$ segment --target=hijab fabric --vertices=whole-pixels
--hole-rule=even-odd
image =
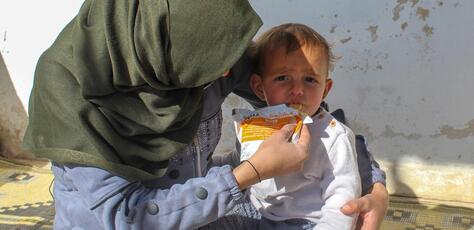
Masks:
[[[203,107],[203,89],[205,85],[217,79],[238,60],[261,25],[261,21],[246,0],[174,0],[170,1],[162,0],[85,0],[76,17],[65,27],[51,47],[44,52],[38,61],[29,107],[29,122],[23,144],[38,157],[47,158],[55,162],[99,167],[131,180],[146,180],[161,177],[166,171],[169,159],[191,142],[196,133]]]

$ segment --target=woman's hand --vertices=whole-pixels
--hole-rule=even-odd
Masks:
[[[380,183],[375,183],[371,189],[370,193],[358,199],[355,199],[348,202],[341,208],[341,212],[347,215],[351,215],[359,213],[358,223],[356,229],[367,230],[375,230],[379,229],[383,219],[388,206],[389,199],[388,198],[388,193],[384,185]]]
[[[253,184],[257,183],[259,179],[258,176],[262,180],[297,171],[302,169],[305,161],[309,155],[310,137],[309,131],[305,124],[303,125],[298,143],[295,144],[288,141],[292,135],[295,125],[286,125],[263,142],[262,142],[257,151],[249,160],[252,163],[245,162],[236,167],[233,172],[239,186],[242,190]]]

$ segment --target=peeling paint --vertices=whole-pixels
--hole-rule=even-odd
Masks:
[[[385,128],[386,129],[382,132],[381,137],[389,138],[402,137],[408,140],[417,140],[421,138],[422,136],[422,135],[414,133],[408,134],[394,132],[392,128],[388,125],[386,125]]]
[[[409,23],[405,22],[401,25],[401,28],[404,32],[405,30],[408,25],[408,24]]]
[[[419,1],[420,0],[410,0],[412,4],[412,7],[411,5],[412,9]]]
[[[349,124],[351,128],[356,134],[360,134],[364,135],[364,136],[369,143],[373,141],[375,138],[373,134],[372,134],[368,125],[355,121],[357,120],[356,118],[354,119],[349,121]]]
[[[353,38],[351,37],[347,37],[349,38],[342,39],[340,42],[343,44],[347,43],[349,41]]]
[[[334,33],[337,26],[332,26],[330,30],[330,33]]]
[[[430,137],[431,138],[435,139],[440,137],[443,135],[439,133],[435,133],[437,134],[431,134]]]
[[[433,29],[434,30],[432,26],[425,25],[422,30],[425,34],[427,37],[431,37],[433,33]]]
[[[397,96],[396,100],[396,104],[394,104],[398,107],[402,105],[401,100],[402,102],[402,100],[401,96]]]
[[[424,21],[428,18],[430,13],[429,9],[421,8],[423,7],[418,7],[416,13],[417,16],[418,14],[418,17]]]
[[[466,124],[466,128],[460,129],[456,129],[448,125],[445,125],[440,128],[440,131],[441,135],[445,135],[448,139],[462,139],[470,136],[474,136],[474,119],[472,119]]]
[[[371,34],[371,42],[375,42],[377,40],[378,36],[377,32],[378,26],[370,26],[365,30],[368,30]]]
[[[397,0],[397,2],[398,4],[394,7],[392,11],[393,15],[392,19],[393,21],[397,21],[400,17],[400,13],[404,8],[404,6],[403,5],[407,3],[408,0]]]

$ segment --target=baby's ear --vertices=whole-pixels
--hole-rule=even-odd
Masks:
[[[329,78],[326,81],[325,89],[323,95],[323,99],[325,99],[331,89],[333,85],[333,80]]]
[[[265,96],[263,91],[263,87],[262,83],[263,81],[260,75],[254,73],[254,74],[251,75],[250,82],[250,86],[253,92],[263,101],[265,101]]]

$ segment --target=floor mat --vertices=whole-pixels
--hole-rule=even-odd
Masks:
[[[50,189],[53,177],[49,169],[49,164],[43,161],[30,161],[8,160],[0,157],[0,229],[52,229],[54,214],[54,207]],[[474,230],[474,209],[450,206],[434,202],[421,202],[405,201],[402,199],[391,199],[390,205],[381,227],[382,230]]]
[[[52,225],[54,217],[54,213],[53,200],[49,190],[53,177],[49,168],[49,163],[42,161],[23,161],[17,160],[13,161],[0,158],[0,229],[52,229]]]
[[[421,203],[417,202],[398,200],[392,199],[383,222],[381,229],[394,230],[474,230],[474,209],[444,205],[436,202],[425,201]]]

